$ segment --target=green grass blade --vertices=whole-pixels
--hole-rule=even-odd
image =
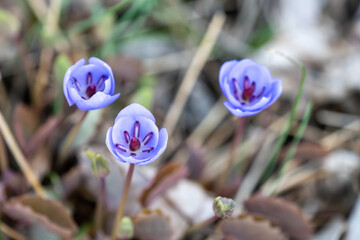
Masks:
[[[274,147],[274,149],[270,157],[270,160],[267,166],[261,179],[260,184],[262,184],[266,182],[272,174],[279,156],[281,150],[284,144],[291,129],[291,127],[297,113],[303,92],[304,87],[306,78],[306,70],[304,66],[280,52],[274,52],[278,54],[279,54],[287,59],[295,65],[299,67],[301,70],[301,80],[294,104],[290,112],[290,114],[286,124],[279,137]]]

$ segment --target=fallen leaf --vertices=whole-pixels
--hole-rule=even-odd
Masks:
[[[244,202],[244,206],[247,211],[253,214],[264,216],[272,220],[281,227],[282,230],[290,236],[296,239],[302,240],[307,239],[312,235],[312,229],[311,224],[305,214],[298,206],[291,202],[284,199],[277,198],[273,197],[267,197],[259,195],[254,195],[248,199]]]
[[[149,184],[143,191],[140,196],[140,203],[144,206],[148,206],[156,197],[161,195],[166,192],[166,191],[188,175],[188,169],[180,163],[173,162],[167,164],[160,168],[155,177],[151,180]]]
[[[145,209],[140,212],[140,214],[133,218],[133,221],[135,229],[135,236],[141,240],[167,240],[171,239],[172,234],[172,230],[170,225],[169,220],[166,216],[164,216],[160,210],[153,210],[155,211]]]
[[[221,233],[226,239],[251,240],[285,240],[286,238],[279,228],[272,226],[270,221],[263,218],[257,217],[250,215],[241,215],[236,218],[232,218],[221,221],[216,230]]]
[[[77,227],[69,212],[60,202],[35,195],[29,195],[24,195],[17,197],[11,198],[8,202],[4,204],[4,212],[11,217],[19,221],[25,221],[43,227],[48,230],[59,235],[64,238],[69,238],[77,231]]]

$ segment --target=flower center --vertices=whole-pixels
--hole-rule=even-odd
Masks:
[[[126,144],[128,144],[128,147],[124,146],[125,145],[115,144],[115,145],[117,149],[123,152],[128,152],[129,149],[129,151],[131,156],[137,156],[138,152],[138,151],[141,147],[141,152],[146,153],[150,153],[150,151],[154,150],[154,147],[145,147],[150,141],[152,138],[154,134],[153,132],[149,132],[143,139],[140,143],[139,137],[140,139],[140,122],[137,120],[134,124],[133,132],[133,136],[131,137],[129,133],[130,132],[124,131],[123,134]]]
[[[130,141],[129,147],[130,151],[134,152],[138,150],[139,149],[141,144],[140,143],[139,139],[135,137],[132,137]]]
[[[253,81],[250,85],[250,81],[248,76],[245,76],[244,78],[243,85],[244,83],[242,93],[238,82],[234,77],[233,81],[234,91],[233,90],[234,95],[237,100],[241,101],[242,104],[250,103],[251,102],[255,99],[259,98],[264,92],[265,91],[265,87],[261,90],[259,94],[255,95],[254,94],[256,87],[256,83]],[[241,95],[238,94],[241,92]]]
[[[91,85],[87,87],[86,92],[87,97],[90,98],[96,93],[96,86],[95,84],[91,84]]]

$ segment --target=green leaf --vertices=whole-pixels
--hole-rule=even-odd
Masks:
[[[301,79],[295,101],[289,115],[287,122],[280,135],[275,145],[272,153],[270,157],[270,160],[265,170],[260,182],[260,185],[266,182],[270,177],[275,167],[281,150],[286,140],[291,129],[291,127],[297,113],[303,92],[304,87],[306,78],[306,70],[304,66],[280,52],[274,52],[284,57],[301,69],[301,73],[302,73]]]
[[[140,80],[140,85],[135,93],[132,97],[131,102],[139,103],[148,109],[151,109],[153,104],[154,94],[154,88],[156,80],[154,76],[146,75],[148,76],[143,76]]]
[[[0,9],[0,31],[2,34],[3,35],[7,30],[10,34],[11,35],[15,35],[20,29],[20,22],[18,18],[13,14],[10,12],[3,9]]]

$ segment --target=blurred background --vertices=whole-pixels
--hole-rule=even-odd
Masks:
[[[104,144],[106,131],[112,124],[117,113],[125,106],[134,102],[142,104],[153,112],[159,127],[167,127],[169,134],[168,148],[161,158],[150,166],[140,167],[136,169],[125,213],[132,218],[135,228],[134,239],[270,239],[359,240],[360,200],[359,196],[360,170],[360,104],[359,88],[360,84],[360,0],[302,0],[102,0],[0,0],[0,109],[11,133],[0,132],[0,203],[2,239],[64,239],[70,231],[74,239],[108,239],[116,209],[121,196],[127,165],[115,163]],[[274,105],[257,115],[248,118],[241,142],[235,153],[234,162],[225,181],[219,184],[219,178],[225,170],[237,122],[223,105],[224,100],[218,82],[219,68],[226,60],[250,58],[268,67],[274,77],[283,79],[284,93]],[[120,98],[107,108],[89,112],[70,148],[65,154],[61,152],[65,140],[83,114],[75,107],[69,107],[63,95],[62,85],[65,71],[79,59],[98,56],[112,67]],[[59,208],[40,210],[35,203],[27,203],[20,197],[32,191],[7,140],[11,137],[50,197],[61,202],[70,211],[70,216],[55,218],[49,217]],[[93,221],[100,184],[90,171],[90,162],[84,153],[84,149],[102,153],[109,161],[111,172],[107,178],[104,217],[100,233],[95,231]],[[212,207],[213,199],[218,195],[233,198],[237,205],[233,218],[226,220],[217,219],[200,225],[214,215]],[[251,235],[244,236],[231,229],[244,229]],[[150,209],[144,216],[138,213],[145,208]],[[255,238],[250,234],[252,230],[260,234]],[[47,221],[38,220],[47,215]],[[61,232],[53,229],[60,225]],[[153,229],[150,233],[143,229]]]

